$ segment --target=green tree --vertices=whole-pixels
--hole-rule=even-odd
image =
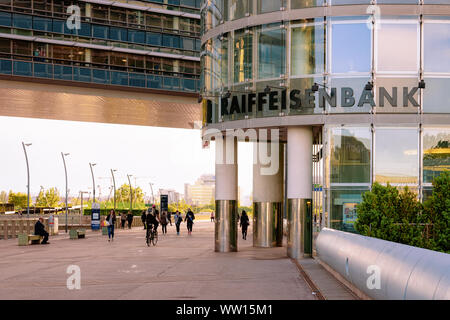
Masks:
[[[7,203],[8,201],[8,195],[5,191],[1,191],[0,196],[0,203]]]
[[[36,199],[35,206],[42,207],[57,207],[60,203],[60,197],[59,192],[57,188],[51,188],[45,191],[43,190],[40,191],[37,198]]]
[[[116,190],[116,201],[118,201],[122,200],[129,203],[130,195],[130,186],[127,184],[123,184],[121,187]],[[131,187],[132,195],[132,200],[134,204],[143,204],[144,202],[144,194],[143,190],[139,187],[135,188]]]
[[[432,224],[431,247],[432,249],[445,252],[450,254],[450,173],[448,171],[433,179],[433,194],[424,202],[424,210],[423,221]]]
[[[27,207],[27,198],[28,200],[27,194],[21,193],[22,192],[15,193],[11,191],[9,193],[8,199],[8,203],[10,203],[14,204],[15,208],[20,209]]]
[[[422,205],[417,199],[416,195],[406,187],[400,193],[396,187],[389,185],[385,186],[375,183],[370,191],[366,192],[363,196],[363,200],[357,207],[358,217],[355,223],[355,228],[360,234],[395,242],[424,247],[429,247],[423,233],[424,226],[420,223],[422,219],[421,215]]]

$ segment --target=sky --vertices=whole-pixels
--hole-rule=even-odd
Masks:
[[[52,120],[6,117],[0,117],[0,190],[26,192],[27,179],[25,157],[21,142],[32,143],[27,149],[30,167],[30,192],[32,196],[37,195],[42,185],[46,189],[56,186],[62,196],[65,191],[64,167],[61,152],[70,153],[66,158],[69,186],[69,196],[77,196],[80,191],[92,191],[92,180],[89,162],[96,163],[94,174],[96,181],[96,196],[108,196],[112,185],[110,169],[115,169],[116,187],[128,182],[127,174],[133,175],[131,182],[133,186],[140,186],[147,195],[151,195],[149,183],[154,183],[153,188],[155,193],[160,189],[173,189],[184,194],[184,183],[193,183],[203,174],[214,174],[214,143],[207,149],[202,149],[201,134],[200,130],[123,125]],[[238,156],[239,183],[242,195],[247,196],[252,193],[252,146],[248,143],[239,143]]]

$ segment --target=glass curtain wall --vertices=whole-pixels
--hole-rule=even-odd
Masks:
[[[253,32],[249,28],[244,30],[239,30],[234,32],[233,45],[233,82],[235,83],[246,82],[252,80],[253,76]]]
[[[285,74],[285,60],[286,62],[285,37],[286,31],[284,27],[278,24],[271,25],[264,25],[258,28],[257,33],[258,57],[258,79],[279,78]]]

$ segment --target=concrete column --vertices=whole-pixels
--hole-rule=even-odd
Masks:
[[[278,143],[256,142],[253,147],[259,150],[270,150],[274,147],[275,154],[271,156],[272,166],[275,160],[277,169],[275,172],[265,172],[261,169],[268,167],[270,165],[262,165],[261,160],[259,156],[255,159],[253,167],[253,246],[258,247],[269,247],[282,246],[283,234],[283,214],[282,210],[283,198],[283,173],[284,159],[283,144]]]
[[[237,252],[237,211],[238,189],[238,177],[237,154],[237,142],[234,137],[224,137],[223,142],[216,141],[215,189],[215,203],[216,207],[215,228],[215,252]]]
[[[287,245],[287,253],[289,257],[297,259],[312,255],[312,143],[313,139],[311,127],[288,127],[287,132],[287,197],[288,201],[287,212],[287,224],[288,228]]]

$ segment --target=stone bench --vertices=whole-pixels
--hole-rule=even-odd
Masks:
[[[69,231],[70,239],[74,239],[85,238],[86,236],[86,230],[84,229],[72,229]]]
[[[30,235],[26,234],[19,234],[18,237],[18,242],[19,246],[25,246],[30,244],[31,241],[31,244],[40,244],[43,238],[43,236],[31,234]]]

